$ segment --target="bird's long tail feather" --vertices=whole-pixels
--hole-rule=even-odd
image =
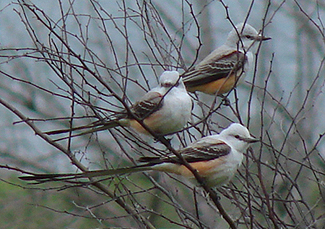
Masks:
[[[136,166],[132,167],[116,169],[106,170],[99,170],[89,171],[81,173],[71,173],[59,174],[61,173],[55,174],[35,174],[23,176],[20,176],[19,179],[26,181],[34,181],[37,183],[41,183],[53,181],[67,181],[80,178],[91,178],[103,176],[109,176],[125,174],[130,173],[139,172],[149,170],[151,169],[151,166],[147,165],[139,165],[141,166]]]
[[[70,137],[75,137],[83,135],[101,131],[116,127],[120,125],[120,124],[117,119],[112,121],[106,122],[107,123],[98,122],[88,125],[72,128],[71,128],[56,130],[45,132],[45,134],[50,135],[56,135],[71,132],[80,130],[89,129],[80,133],[74,134]],[[66,137],[62,138],[56,140],[62,140],[68,138]]]

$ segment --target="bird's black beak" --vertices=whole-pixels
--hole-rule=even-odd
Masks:
[[[270,37],[266,37],[261,35],[257,35],[259,36],[255,37],[255,40],[260,41],[265,40],[269,40],[272,38]]]
[[[261,140],[251,137],[244,140],[247,141],[245,142],[252,143],[259,142]]]

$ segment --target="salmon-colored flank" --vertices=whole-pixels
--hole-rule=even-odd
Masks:
[[[224,162],[223,158],[219,158],[217,159],[206,161],[194,162],[190,163],[193,169],[194,169],[198,172],[200,176],[205,177],[210,175],[211,174],[215,173],[215,168],[220,168],[220,167]],[[193,178],[194,176],[192,172],[187,168],[184,165],[170,164],[170,166],[164,166],[155,168],[155,170],[159,170],[160,171],[173,173],[179,175],[181,175],[187,178]]]
[[[188,88],[188,91],[192,92],[196,91],[200,91],[205,93],[214,95],[215,94],[220,95],[226,93],[232,89],[235,85],[237,80],[235,76],[235,74],[231,74],[230,76],[225,78],[219,79],[215,81],[209,83]]]
[[[159,131],[158,131],[160,127],[155,125],[159,123],[159,121],[156,121],[161,119],[161,115],[159,112],[155,112],[148,117],[144,119],[144,124],[149,127],[150,127],[151,130],[157,134],[159,134]],[[129,127],[133,128],[135,130],[140,133],[149,135],[149,134],[138,121],[131,119],[129,122]]]

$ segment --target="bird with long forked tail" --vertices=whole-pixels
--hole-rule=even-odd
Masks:
[[[130,108],[132,115],[125,110],[123,111],[112,120],[102,120],[94,122],[88,125],[78,127],[44,132],[49,135],[52,135],[87,129],[87,130],[78,134],[74,135],[75,136],[101,131],[120,126],[129,127],[140,133],[150,135],[150,134],[145,127],[151,130],[154,134],[160,135],[167,135],[182,130],[189,120],[191,116],[192,106],[193,106],[191,98],[187,92],[182,79],[177,71],[165,71],[160,77],[158,86],[152,89],[147,93]]]
[[[243,154],[247,149],[251,143],[259,141],[251,136],[247,128],[241,124],[233,123],[219,134],[204,137],[199,140],[180,150],[178,152],[191,167],[196,170],[200,177],[202,177],[208,186],[213,187],[219,187],[227,183],[235,174],[242,162],[243,158]],[[143,171],[152,170],[171,173],[183,176],[195,184],[197,184],[194,174],[186,167],[181,159],[175,155],[172,154],[158,157],[141,157],[138,162],[145,163],[133,167],[105,170],[98,170],[79,173],[53,174],[37,174],[22,176],[18,178],[27,181],[33,181],[37,183],[42,183],[52,181],[64,181],[68,182],[74,179],[83,178],[90,178],[104,176],[112,176],[116,175]]]

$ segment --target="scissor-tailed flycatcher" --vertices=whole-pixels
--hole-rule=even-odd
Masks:
[[[167,135],[181,130],[186,124],[191,117],[192,101],[186,90],[184,84],[177,71],[166,71],[160,76],[159,85],[152,89],[131,107],[131,111],[139,120],[143,121],[143,124],[156,134],[159,135]],[[130,127],[140,133],[149,134],[142,124],[140,123],[125,110],[113,120],[105,121],[98,121],[89,125],[68,129],[58,130],[46,132],[46,134],[52,135],[53,134],[59,134],[77,130],[91,129],[76,135],[77,136],[85,134],[104,130],[119,126]]]
[[[224,45],[221,46],[215,50],[205,58],[198,64],[181,75],[183,78],[184,84],[189,92],[200,91],[209,94],[215,94],[220,95],[228,92],[244,79],[244,74],[249,70],[249,66],[253,61],[252,47],[258,42],[265,40],[272,39],[259,34],[253,27],[246,23],[247,24],[239,23],[229,34],[227,40]]]
[[[216,187],[221,186],[229,181],[234,175],[241,164],[243,159],[243,154],[247,149],[251,143],[259,141],[251,136],[247,128],[238,123],[234,123],[217,135],[213,135],[205,137],[178,151],[182,156],[198,173],[210,187]],[[28,181],[34,181],[40,183],[51,181],[66,181],[78,178],[88,178],[102,176],[110,176],[120,174],[130,173],[142,171],[153,170],[177,174],[185,177],[195,184],[197,184],[196,180],[192,172],[186,167],[185,167],[180,159],[174,155],[168,155],[170,156],[152,157],[141,157],[138,162],[144,162],[145,164],[127,168],[107,170],[99,170],[73,174],[37,174],[19,177],[20,179]]]

